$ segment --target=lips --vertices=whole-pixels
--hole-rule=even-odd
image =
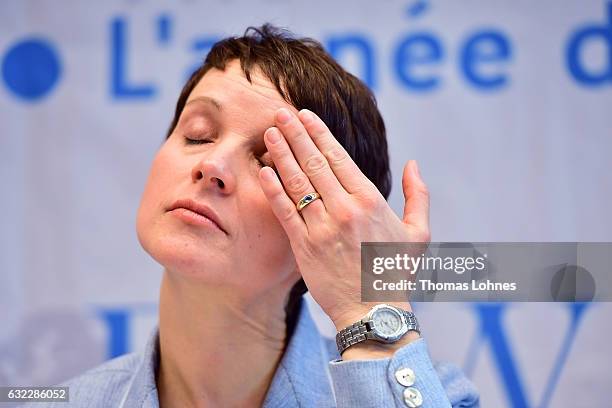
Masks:
[[[167,211],[170,211],[181,208],[189,210],[211,220],[222,231],[227,234],[227,232],[220,222],[219,218],[215,212],[211,208],[207,206],[190,199],[182,199],[178,200],[169,207]]]

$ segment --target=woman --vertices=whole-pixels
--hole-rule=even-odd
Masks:
[[[144,355],[127,355],[114,360],[68,383],[73,406],[178,407],[269,407],[476,406],[479,398],[472,385],[455,369],[432,365],[408,302],[385,306],[362,303],[360,299],[360,243],[364,241],[429,241],[428,194],[414,161],[405,166],[402,182],[406,203],[403,219],[399,219],[385,201],[390,191],[390,175],[384,126],[371,93],[360,81],[342,69],[314,40],[294,39],[269,26],[248,30],[244,37],[226,39],[216,44],[200,69],[194,73],[182,91],[168,137],[154,159],[137,217],[138,237],[144,249],[164,267],[159,306],[159,328],[152,335]],[[320,337],[301,298],[306,288],[339,330],[337,345]],[[369,312],[397,334],[392,342],[380,342],[376,334],[359,335],[373,328],[359,322]]]

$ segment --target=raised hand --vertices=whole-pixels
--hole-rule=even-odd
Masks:
[[[312,296],[332,320],[338,329],[344,328],[362,317],[373,306],[361,302],[361,283],[360,270],[361,242],[428,242],[430,238],[429,225],[429,197],[427,188],[421,178],[415,161],[409,161],[404,168],[402,183],[405,200],[403,220],[396,215],[372,182],[365,176],[318,116],[305,109],[297,115],[286,109],[278,109],[275,117],[276,127],[269,128],[264,135],[265,143],[283,183],[269,166],[260,169],[260,182],[275,214],[287,233],[300,272]],[[315,191],[321,196],[298,211],[296,205],[304,196]],[[395,304],[409,310],[409,304]]]

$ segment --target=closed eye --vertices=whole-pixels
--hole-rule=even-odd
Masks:
[[[212,141],[208,139],[192,139],[186,136],[184,137],[185,143],[185,144],[190,145],[198,145],[203,144],[212,143]]]

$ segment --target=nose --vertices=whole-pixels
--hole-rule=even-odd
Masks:
[[[228,158],[218,157],[213,157],[212,154],[197,161],[191,172],[192,181],[194,184],[198,183],[202,184],[202,188],[212,189],[224,194],[228,194],[232,192],[235,186],[235,178],[230,169],[227,162]]]

